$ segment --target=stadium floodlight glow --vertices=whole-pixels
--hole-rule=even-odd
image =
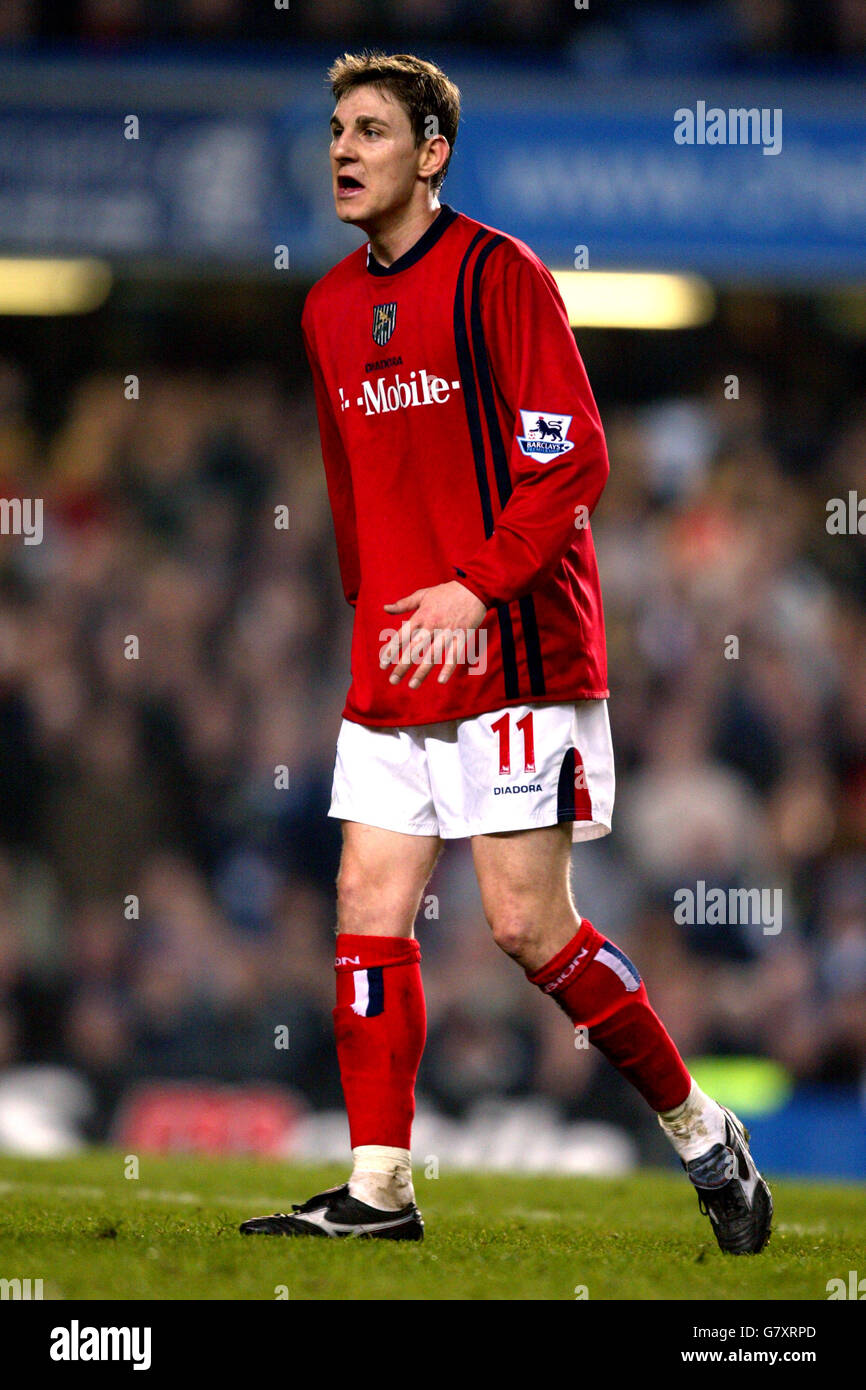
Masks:
[[[92,258],[9,258],[0,258],[0,313],[7,315],[37,315],[48,316],[87,313],[99,307],[106,299],[112,284],[111,270],[107,262]]]
[[[699,326],[708,322],[715,312],[715,298],[710,284],[698,275],[637,272],[606,272],[566,270],[554,272],[572,327],[626,328],[631,329],[678,329]]]

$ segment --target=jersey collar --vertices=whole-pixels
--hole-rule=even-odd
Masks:
[[[455,220],[458,214],[448,204],[442,204],[436,217],[421,237],[400,257],[389,266],[383,266],[374,258],[368,241],[367,250],[367,269],[370,274],[383,277],[392,276],[412,266],[426,254],[440,238],[449,225]]]

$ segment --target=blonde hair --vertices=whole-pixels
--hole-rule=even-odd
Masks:
[[[460,92],[456,85],[434,64],[410,54],[388,55],[379,51],[365,51],[359,54],[344,53],[329,69],[328,76],[334,97],[337,102],[349,91],[361,85],[370,85],[389,92],[407,111],[417,145],[434,133],[443,134],[451,150],[442,169],[431,181],[431,189],[438,191],[445,177],[456,140],[460,116]],[[433,133],[428,125],[432,116],[435,122]]]

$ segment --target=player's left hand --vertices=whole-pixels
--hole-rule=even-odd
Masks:
[[[487,611],[484,602],[457,580],[419,590],[397,601],[383,605],[387,612],[395,614],[415,610],[411,617],[403,623],[397,639],[392,639],[380,649],[379,657],[382,670],[394,663],[395,668],[388,681],[397,684],[416,661],[418,666],[409,682],[410,688],[417,688],[430,672],[434,663],[431,657],[440,655],[435,639],[441,644],[442,668],[437,679],[439,683],[446,683],[456,668],[460,647],[455,648],[454,636],[462,632],[464,636],[481,625]],[[461,649],[466,650],[465,640]]]

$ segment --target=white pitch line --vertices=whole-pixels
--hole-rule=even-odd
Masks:
[[[579,1219],[582,1214],[573,1212],[562,1213],[541,1209],[534,1209],[519,1207],[512,1207],[503,1211],[502,1216],[518,1219],[541,1222],[545,1221],[571,1219]]]
[[[115,1191],[93,1186],[55,1185],[49,1183],[0,1181],[0,1195],[18,1192],[43,1191],[62,1197],[76,1198],[80,1197],[104,1200],[111,1198],[122,1198],[129,1195],[141,1200],[159,1201],[183,1205],[206,1204],[225,1206],[269,1206],[273,1209],[286,1202],[286,1197],[262,1196],[241,1197],[236,1195],[206,1195],[190,1192],[178,1192],[135,1187],[136,1180],[128,1179],[129,1188]]]

